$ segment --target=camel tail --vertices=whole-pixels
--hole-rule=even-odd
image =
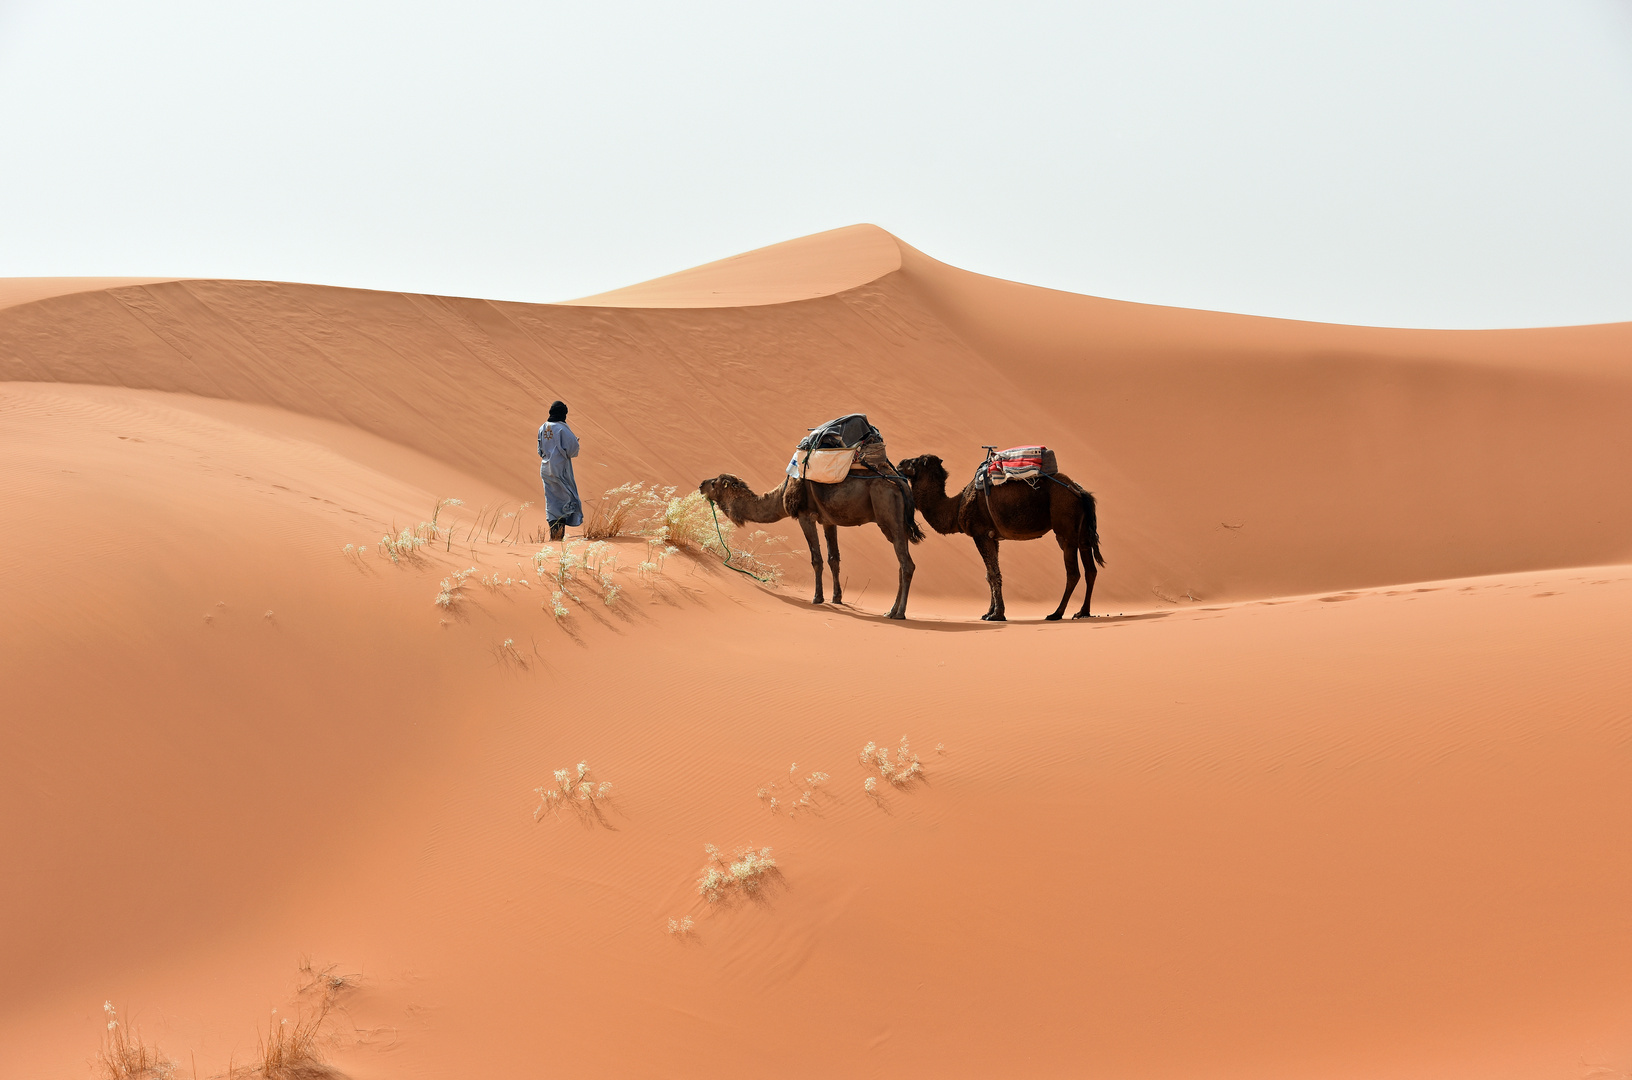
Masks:
[[[1096,500],[1091,492],[1079,489],[1079,495],[1084,515],[1084,526],[1092,555],[1098,566],[1105,567],[1105,561],[1101,552],[1097,524]]]

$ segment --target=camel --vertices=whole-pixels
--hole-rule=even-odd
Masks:
[[[789,478],[774,490],[757,495],[742,479],[728,473],[699,483],[700,494],[719,507],[734,524],[775,522],[789,517],[797,518],[809,548],[815,581],[813,604],[824,603],[821,552],[816,527],[819,523],[825,533],[834,604],[843,603],[837,528],[876,523],[895,550],[899,566],[898,591],[887,618],[904,620],[914,565],[907,545],[924,539],[917,522],[910,491],[905,484],[887,478],[851,476],[834,485]]]
[[[1066,587],[1057,609],[1045,619],[1059,621],[1079,580],[1077,561],[1080,552],[1086,585],[1082,607],[1072,618],[1087,618],[1098,567],[1106,565],[1099,548],[1095,498],[1062,473],[1040,478],[1035,488],[1020,479],[978,490],[973,479],[958,496],[948,496],[945,486],[948,474],[939,456],[926,455],[900,462],[898,472],[909,479],[917,506],[930,526],[942,534],[963,533],[971,536],[986,566],[991,602],[983,621],[1006,621],[997,545],[1002,540],[1033,540],[1053,531],[1065,557]]]

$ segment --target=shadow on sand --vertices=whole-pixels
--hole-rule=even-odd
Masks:
[[[847,604],[811,604],[808,600],[772,592],[774,598],[787,606],[819,614],[840,616],[858,621],[876,623],[920,631],[955,633],[997,631],[1006,626],[1050,625],[1045,618],[1013,619],[1000,623],[985,622],[976,617],[964,620],[914,618],[909,614],[906,620],[889,620],[884,614],[864,611]],[[1115,624],[1162,619],[1172,614],[1164,610],[1131,614],[1095,616],[1085,619],[1063,619],[1052,625],[1086,627],[1101,627]]]

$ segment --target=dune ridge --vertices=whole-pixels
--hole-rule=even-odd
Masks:
[[[596,1070],[613,1075],[716,1075],[727,1058],[797,1076],[1552,1077],[1632,1070],[1629,800],[1632,677],[1620,659],[1632,582],[1629,325],[1467,333],[1331,327],[1073,297],[948,268],[872,226],[853,226],[568,305],[527,305],[276,283],[186,280],[56,292],[0,310],[0,456],[8,524],[0,858],[11,871],[0,897],[0,970],[30,973],[0,986],[0,1079],[87,1076],[110,999],[191,1076],[245,1062],[272,1007],[288,1009],[302,956],[358,975],[328,1055],[345,1077],[407,1079]],[[919,547],[910,623],[885,623],[894,566],[880,537],[845,532],[848,608],[811,608],[803,554],[772,589],[683,554],[648,572],[641,538],[618,539],[620,601],[583,591],[557,619],[531,542],[535,508],[486,539],[474,522],[537,497],[530,433],[553,397],[572,403],[585,494],[631,479],[684,486],[725,469],[769,488],[805,426],[860,406],[884,428],[893,455],[942,452],[955,477],[972,471],[980,443],[1048,442],[1068,472],[1098,492],[1107,559],[1092,622],[1043,625],[1061,576],[1052,541],[1004,546],[1011,624],[979,624],[986,591],[968,538],[931,536]],[[698,890],[705,847],[769,849],[779,871],[759,892],[711,904]],[[536,788],[583,761],[612,786],[603,819],[537,813]],[[451,535],[395,562],[372,547],[450,499]],[[908,735],[924,779],[896,788],[857,752]],[[822,771],[813,809],[770,806]],[[439,607],[440,583],[470,567],[466,600]]]

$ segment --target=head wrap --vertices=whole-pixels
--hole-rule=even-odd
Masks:
[[[548,415],[548,419],[553,422],[560,422],[566,419],[568,412],[568,408],[564,402],[557,400],[550,405]]]

